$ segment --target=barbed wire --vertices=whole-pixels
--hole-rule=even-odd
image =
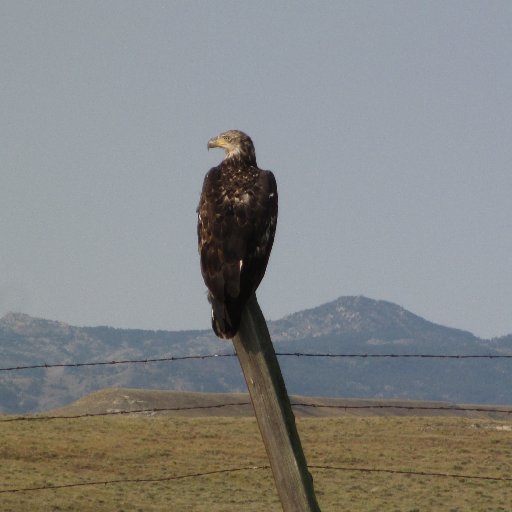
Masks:
[[[436,477],[455,478],[464,479],[512,482],[512,477],[502,477],[478,475],[474,475],[453,473],[422,471],[405,470],[385,468],[371,468],[343,466],[308,465],[308,468],[313,469],[328,470],[351,471],[370,473],[382,473],[406,475]]]
[[[266,470],[270,469],[270,465],[262,465],[258,466],[250,466],[234,468],[227,468],[215,470],[154,478],[115,479],[98,481],[77,482],[62,484],[27,487],[22,488],[0,489],[0,494],[53,490],[58,490],[88,486],[102,486],[120,484],[133,484],[154,483],[216,475],[245,471],[258,470]],[[512,482],[512,477],[503,477],[427,471],[419,471],[384,468],[371,468],[359,467],[322,465],[312,464],[307,467],[314,470],[344,471],[349,472],[380,473],[427,477],[435,477],[493,481],[499,481]]]
[[[348,405],[322,404],[293,402],[291,405],[295,407],[302,406],[306,407],[321,408],[346,409],[388,409],[411,410],[440,411],[485,412],[512,414],[512,407],[509,409],[503,409],[481,406],[476,407],[470,406],[425,406],[389,404]]]
[[[161,362],[168,362],[188,360],[201,360],[213,358],[227,358],[236,357],[235,353],[218,353],[213,354],[180,356],[172,356],[156,358],[149,358],[118,360],[101,361],[66,363],[41,363],[30,365],[20,365],[0,368],[0,371],[10,371],[40,369],[63,368],[75,368],[91,366],[119,365],[130,364],[147,364]],[[276,352],[277,357],[290,357],[343,358],[408,358],[431,359],[512,359],[512,355],[502,354],[404,354],[385,353],[383,354],[359,353],[315,353],[293,352]]]
[[[36,421],[66,420],[96,417],[137,414],[154,414],[162,412],[189,411],[197,410],[214,409],[241,406],[251,406],[250,400],[243,402],[238,402],[191,406],[154,408],[127,410],[109,411],[94,413],[86,413],[74,415],[63,415],[49,416],[45,415],[37,416],[18,416],[10,418],[0,419],[0,423],[27,421],[25,422]],[[353,410],[386,409],[425,411],[468,412],[476,412],[495,413],[512,415],[512,408],[505,409],[482,406],[431,406],[411,405],[389,404],[368,404],[362,405],[338,404],[322,404],[303,402],[291,402],[292,407],[304,407],[334,409]]]
[[[63,368],[68,368],[72,367],[76,368],[90,366],[113,365],[136,364],[146,364],[160,362],[169,362],[173,361],[216,358],[231,357],[237,356],[233,353],[221,354],[192,355],[186,356],[172,356],[156,358],[131,359],[123,360],[96,361],[90,362],[66,363],[42,363],[31,365],[22,365],[0,368],[0,371],[8,371],[38,369]]]
[[[1,419],[0,423],[22,421],[41,421],[50,420],[73,419],[78,419],[94,417],[139,414],[164,412],[185,411],[220,408],[238,406],[246,406],[251,405],[251,402],[240,402],[236,403],[211,404],[200,406],[171,407],[128,410],[110,411],[95,413],[86,413],[74,415],[66,415],[48,416],[44,415],[38,416],[19,416],[11,418]]]
[[[446,359],[498,359],[503,358],[508,359],[512,359],[512,355],[498,354],[416,354],[402,354],[386,353],[382,354],[360,353],[312,353],[290,352],[276,352],[277,356],[315,357],[338,358],[423,358]]]
[[[191,473],[179,475],[175,475],[166,477],[152,478],[116,479],[100,481],[78,482],[73,483],[31,487],[7,489],[0,489],[0,494],[50,490],[58,490],[76,487],[118,484],[145,483],[153,483],[169,481],[208,476],[219,474],[262,469],[270,469],[270,465],[264,465],[260,466],[253,466],[234,468],[228,468],[195,473]]]

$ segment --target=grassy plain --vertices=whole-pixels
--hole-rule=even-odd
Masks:
[[[96,481],[132,479],[153,479],[231,468],[267,465],[267,460],[255,420],[247,417],[216,417],[194,418],[163,416],[134,416],[95,417],[69,420],[0,422],[0,490]],[[495,420],[440,417],[367,417],[345,416],[334,418],[298,418],[297,423],[309,464],[361,468],[375,468],[503,477],[512,476],[512,434],[509,422]],[[280,511],[270,469],[249,470],[157,482],[135,483],[117,483],[0,494],[0,509],[4,511],[169,511],[181,512]],[[338,470],[311,469],[322,511],[383,511],[402,512],[510,511],[512,506],[512,482]]]

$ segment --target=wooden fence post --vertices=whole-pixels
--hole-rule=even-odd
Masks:
[[[309,472],[295,423],[295,419],[279,365],[272,343],[265,320],[254,294],[249,300],[243,314],[239,331],[232,340],[245,378],[272,470],[278,493],[284,512],[320,512],[315,495],[312,478]]]

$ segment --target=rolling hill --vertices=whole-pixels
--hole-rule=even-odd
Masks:
[[[48,416],[99,416],[103,415],[156,416],[160,415],[194,417],[254,417],[254,412],[248,393],[207,393],[121,388],[107,388],[90,394],[70,404],[48,412]],[[501,406],[498,413],[492,406],[474,406],[478,410],[470,410],[473,406],[461,406],[445,402],[431,401],[358,399],[315,397],[292,395],[290,399],[295,415],[299,417],[378,416],[443,416],[486,419],[508,420],[512,411],[512,407]]]

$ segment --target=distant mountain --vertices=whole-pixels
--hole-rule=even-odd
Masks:
[[[466,340],[472,342],[478,339],[469,332],[437,325],[418,316],[391,302],[370,299],[362,296],[355,297],[341,297],[336,300],[315,308],[292,314],[280,320],[271,323],[271,328],[275,341],[307,340],[329,338],[343,339],[345,345],[347,338],[358,343],[365,341],[372,340],[372,344],[376,344],[392,342],[404,345],[413,344],[420,340],[429,343],[434,343],[441,339],[445,342],[456,343]],[[336,344],[339,348],[339,340]]]
[[[462,360],[444,359],[280,357],[280,361],[289,392],[302,395],[365,398],[436,400],[464,403],[512,403],[512,359],[476,359]],[[421,354],[457,354],[512,355],[512,335],[484,341],[467,332],[434,324],[392,303],[361,297],[342,297],[316,308],[298,312],[268,324],[277,352],[322,352],[352,354]],[[39,411],[62,406],[101,388],[122,387],[208,392],[244,392],[245,386],[236,357],[143,364],[132,364],[6,371],[0,371],[0,412],[13,413]],[[75,327],[59,322],[33,318],[24,314],[10,313],[0,319],[0,368],[42,364],[140,359],[233,352],[231,343],[219,340],[209,331],[153,331],[118,329],[107,327]]]

